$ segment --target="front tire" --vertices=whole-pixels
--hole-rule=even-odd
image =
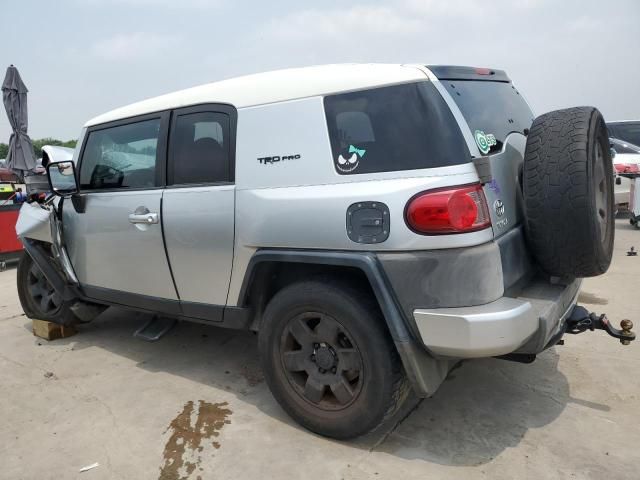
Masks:
[[[259,348],[266,380],[273,395],[287,413],[300,424],[318,434],[338,439],[348,439],[364,434],[374,429],[396,412],[407,396],[409,389],[397,352],[384,323],[380,310],[371,295],[339,282],[307,281],[287,286],[276,294],[266,308],[259,334]]]
[[[60,295],[56,293],[53,287],[29,255],[25,252],[19,262],[17,273],[17,288],[21,305],[27,317],[34,319],[44,320],[68,326],[71,326],[81,322],[70,309],[71,302],[64,302]]]

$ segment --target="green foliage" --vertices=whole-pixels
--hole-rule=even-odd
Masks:
[[[44,145],[62,146],[63,147],[75,148],[77,140],[73,140],[63,141],[57,139],[51,138],[44,138],[31,141],[34,147],[34,151],[37,158],[41,157],[41,150]],[[8,152],[8,144],[0,143],[0,159],[6,159]]]
[[[67,147],[71,148],[75,148],[77,140],[62,141],[52,138],[44,138],[42,139],[38,139],[32,141],[36,154],[39,158],[42,146],[47,145]]]

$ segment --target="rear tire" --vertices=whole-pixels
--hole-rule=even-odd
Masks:
[[[17,273],[17,288],[21,305],[27,317],[34,319],[44,320],[68,326],[74,325],[81,322],[70,309],[72,302],[62,300],[29,255],[25,252],[19,262]]]
[[[398,355],[377,305],[370,295],[338,282],[306,281],[287,286],[276,294],[266,308],[259,334],[259,348],[266,380],[273,395],[287,413],[301,425],[318,434],[338,439],[348,439],[364,434],[374,429],[396,412],[408,395],[409,387]]]
[[[528,136],[523,171],[523,185],[527,238],[532,252],[542,269],[550,275],[565,277],[590,277],[605,273],[611,262],[615,232],[614,223],[615,215],[613,169],[610,153],[607,128],[600,112],[592,107],[577,107],[547,113],[535,119]]]

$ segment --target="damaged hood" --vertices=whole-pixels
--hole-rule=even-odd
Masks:
[[[74,149],[66,147],[58,146],[46,145],[42,147],[42,166],[45,167],[48,163],[64,161],[68,161],[73,159]]]

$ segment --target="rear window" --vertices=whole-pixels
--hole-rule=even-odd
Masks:
[[[413,83],[328,96],[324,98],[324,103],[334,163],[337,173],[345,175],[410,170],[455,165],[470,162],[471,158],[460,130],[452,114],[441,96],[430,82]]]
[[[525,101],[514,86],[509,82],[478,81],[460,80],[442,80],[443,84],[459,107],[472,132],[480,150],[484,154],[500,151],[507,136],[513,132],[523,133],[530,128],[534,118],[533,113]],[[487,143],[483,142],[483,138],[491,138]]]

